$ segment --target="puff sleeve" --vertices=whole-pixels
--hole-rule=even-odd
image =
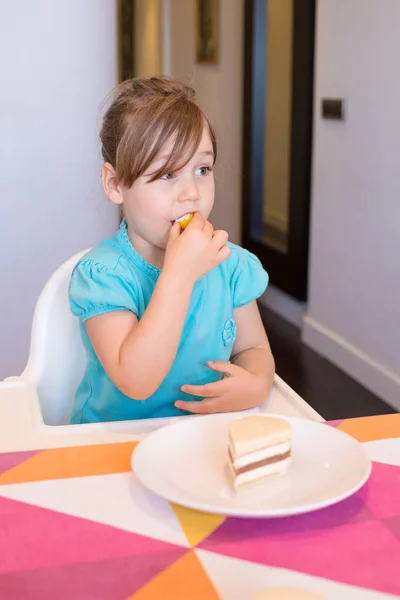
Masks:
[[[111,269],[101,263],[89,260],[84,260],[76,266],[72,274],[69,289],[69,302],[72,313],[84,322],[88,319],[107,312],[123,310],[129,310],[139,317],[137,291],[133,282],[129,282],[119,273],[115,269]]]
[[[269,277],[258,258],[253,254],[246,250],[235,245],[232,249],[232,269],[230,281],[231,289],[233,300],[233,308],[237,308],[249,303],[253,300],[259,298],[267,288]]]

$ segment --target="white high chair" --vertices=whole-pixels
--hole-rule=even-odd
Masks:
[[[68,287],[73,268],[88,249],[73,256],[59,267],[46,283],[40,295],[35,308],[31,334],[30,352],[27,364],[19,378],[34,385],[37,391],[44,422],[49,425],[57,425],[69,423],[74,395],[79,383],[82,378],[85,366],[85,352],[81,342],[78,319],[71,314],[68,299]]]
[[[68,287],[73,268],[87,250],[73,256],[58,268],[45,285],[36,304],[31,334],[30,353],[26,367],[20,376],[6,379],[4,383],[22,381],[36,389],[43,420],[46,425],[61,425],[68,424],[72,408],[73,400],[77,387],[82,378],[86,362],[85,352],[81,341],[78,319],[71,314],[68,299]],[[267,402],[261,407],[261,411],[281,413],[321,421],[322,417],[317,413],[279,377],[275,375],[273,388]]]

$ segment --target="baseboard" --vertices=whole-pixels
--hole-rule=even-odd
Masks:
[[[395,409],[400,411],[400,377],[349,343],[345,339],[326,328],[318,322],[306,315],[303,319],[302,336],[302,341],[318,353],[323,356]]]
[[[269,285],[266,291],[260,299],[261,303],[269,308],[280,316],[299,328],[301,328],[302,324],[303,316],[306,310],[306,304],[295,299],[272,285]]]

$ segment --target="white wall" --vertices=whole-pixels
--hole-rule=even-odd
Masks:
[[[309,307],[303,334],[304,340],[385,399],[400,409],[400,118],[399,37],[400,0],[320,0],[318,4],[316,50],[315,109]],[[345,123],[321,120],[319,114],[321,97],[342,97],[346,99],[347,111]]]
[[[242,135],[243,57],[243,0],[220,0],[220,37],[220,59],[218,65],[195,64],[195,0],[171,0],[170,5],[171,35],[171,75],[190,83],[196,90],[198,98],[217,130],[218,144],[218,160],[216,170],[216,200],[212,215],[214,226],[228,230],[231,241],[239,243],[241,237]]]
[[[0,158],[1,180],[0,231],[0,378],[20,372],[27,358],[30,328],[34,304],[45,281],[60,263],[76,252],[95,243],[112,232],[117,225],[118,213],[109,206],[101,191],[100,155],[97,137],[101,101],[117,81],[116,6],[115,0],[56,0],[22,0],[2,4],[0,24],[1,85],[0,100]]]

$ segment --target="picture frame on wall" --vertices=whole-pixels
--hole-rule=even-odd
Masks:
[[[135,75],[134,54],[134,22],[135,0],[118,0],[117,4],[118,18],[118,77],[120,82],[121,82]]]
[[[219,0],[196,0],[196,62],[200,64],[208,64],[213,65],[218,64],[219,56]]]

